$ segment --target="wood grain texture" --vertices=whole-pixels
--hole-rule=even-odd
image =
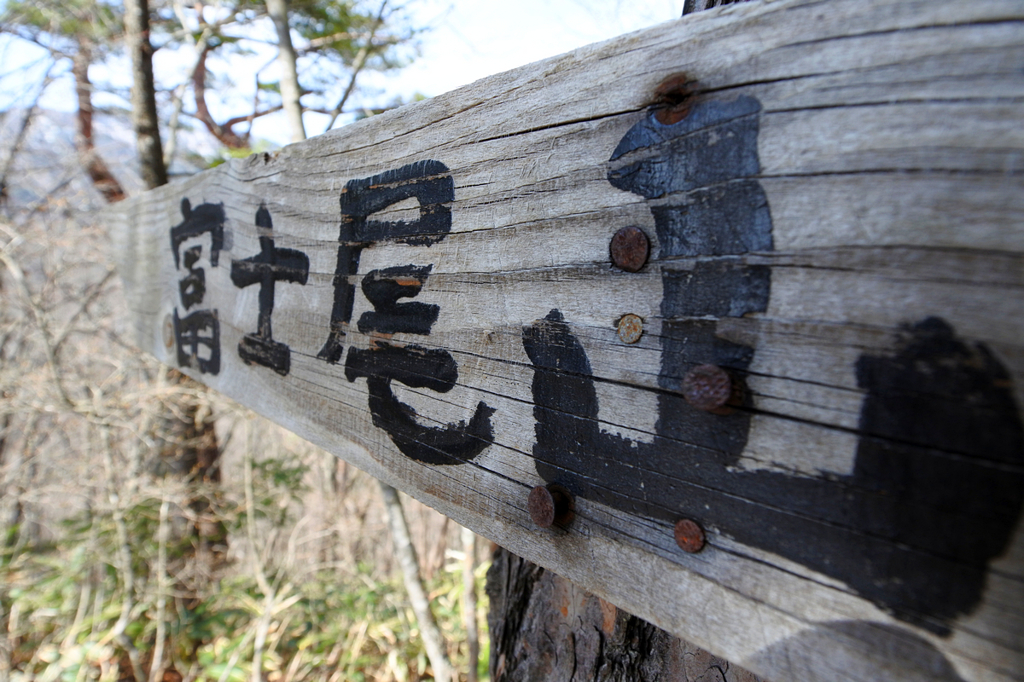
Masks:
[[[1024,402],[1024,125],[1024,2],[1010,0],[893,2],[783,0],[728,5],[516,70],[270,154],[254,155],[132,200],[109,211],[136,341],[158,357],[433,506],[461,523],[618,606],[768,679],[853,680],[885,673],[897,679],[1008,680],[1024,676]],[[725,415],[697,410],[682,395],[686,375],[701,363],[724,367],[737,387]],[[530,489],[552,482],[574,494],[575,518],[566,528],[538,529],[526,509]],[[636,273],[613,267],[608,245],[618,229],[638,226],[650,240],[650,260]],[[694,555],[677,547],[672,526],[685,517],[702,526],[707,545]],[[644,321],[639,342],[623,343],[616,325],[628,313]]]

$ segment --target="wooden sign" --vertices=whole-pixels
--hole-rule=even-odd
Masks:
[[[781,0],[709,11],[516,70],[270,154],[253,155],[123,203],[110,210],[136,341],[161,359],[491,538],[613,603],[771,680],[1010,680],[1024,675],[1024,226],[1024,2],[1014,1]]]

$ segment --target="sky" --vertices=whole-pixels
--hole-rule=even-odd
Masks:
[[[508,3],[489,0],[420,0],[411,6],[413,25],[432,27],[421,37],[420,56],[399,72],[385,77],[368,73],[362,82],[371,98],[378,89],[387,92],[375,96],[381,101],[397,95],[407,100],[417,93],[429,96],[439,95],[488,76],[673,19],[681,16],[683,0],[514,0]],[[268,121],[254,125],[254,133],[265,138],[286,142],[281,122]],[[308,133],[321,133],[327,119],[314,114],[306,114]]]
[[[359,79],[360,93],[354,102],[381,103],[400,97],[407,102],[416,95],[436,96],[500,72],[680,17],[684,0],[517,0],[501,3],[490,0],[410,0],[407,4],[410,25],[428,29],[418,36],[418,55],[406,68],[386,74],[364,72]],[[28,100],[46,62],[42,49],[0,37],[0,111]],[[255,45],[256,54],[244,63],[240,60],[228,64],[233,87],[221,89],[234,97],[222,106],[210,102],[215,118],[222,119],[251,110],[256,80],[254,63],[265,66],[259,77],[264,82],[276,80],[272,29],[268,21],[265,46]],[[123,58],[90,70],[93,81],[122,88],[122,95],[96,94],[96,106],[126,107],[131,68]],[[181,82],[193,58],[184,50],[176,54],[160,49],[155,56],[156,79],[167,88]],[[282,115],[272,115],[254,121],[253,136],[279,146],[288,142],[288,131]],[[72,111],[75,103],[69,77],[49,88],[39,103],[45,108]],[[327,121],[325,116],[309,112],[304,118],[309,136],[322,133]]]
[[[648,0],[644,2],[617,0],[520,0],[506,3],[482,0],[465,0],[454,2],[439,0],[421,0],[415,7],[420,24],[435,27],[423,37],[422,56],[398,77],[402,87],[416,86],[432,95],[441,94],[484,77],[678,17],[681,13],[682,0]]]

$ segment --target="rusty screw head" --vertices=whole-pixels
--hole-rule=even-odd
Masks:
[[[549,528],[556,524],[564,526],[571,522],[574,512],[574,505],[572,496],[567,489],[557,484],[550,484],[546,486],[537,486],[531,492],[528,499],[528,508],[531,518],[538,527]]]
[[[626,314],[619,320],[618,327],[618,335],[621,341],[627,344],[633,344],[639,341],[643,332],[643,322],[641,318],[634,314]]]
[[[655,118],[664,125],[672,125],[682,120],[689,114],[693,101],[693,96],[696,86],[695,82],[684,74],[680,74],[671,77],[662,82],[656,89],[654,95],[655,106],[659,107],[655,112]]]
[[[174,327],[172,318],[169,314],[165,316],[163,323],[163,338],[166,348],[170,349],[174,346],[175,342]]]
[[[683,518],[675,523],[674,530],[674,535],[677,545],[684,551],[691,553],[696,553],[701,551],[705,545],[705,534],[698,524],[692,520]]]
[[[630,226],[618,230],[612,238],[610,244],[611,260],[616,267],[628,272],[637,272],[646,264],[649,254],[650,246],[648,237],[639,227]]]
[[[722,413],[733,394],[733,381],[727,372],[718,366],[707,364],[695,366],[687,373],[682,382],[682,390],[684,398],[689,404],[698,409],[710,412]]]

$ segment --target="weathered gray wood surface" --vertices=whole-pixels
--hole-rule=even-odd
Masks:
[[[125,203],[110,211],[137,342],[155,355],[511,549],[629,611],[768,679],[861,680],[866,660],[878,678],[1020,680],[1024,670],[1024,428],[1024,228],[1024,2],[1007,0],[892,2],[783,0],[725,6],[491,78],[281,151],[240,160]],[[681,397],[683,378],[698,364],[721,365],[743,389],[729,415],[702,412]],[[531,488],[550,481],[575,494],[575,518],[568,527],[541,530],[526,511]],[[609,240],[623,227],[638,226],[651,240],[651,259],[636,273],[611,266]],[[195,311],[216,311],[219,366],[205,341],[184,342]],[[702,525],[708,543],[699,554],[682,552],[672,534],[680,518]],[[641,317],[644,334],[635,345],[621,342],[615,326],[626,313]],[[277,278],[261,315],[259,275]],[[682,74],[675,92],[657,97],[659,84]],[[273,267],[250,260],[279,248]],[[223,225],[222,243],[197,228]]]

